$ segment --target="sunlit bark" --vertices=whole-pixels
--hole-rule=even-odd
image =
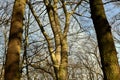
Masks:
[[[68,50],[67,35],[69,27],[70,22],[70,18],[72,14],[73,14],[75,10],[78,6],[77,4],[75,7],[75,9],[70,12],[68,12],[66,7],[65,2],[64,0],[60,0],[62,4],[62,8],[64,12],[65,16],[65,25],[62,26],[61,27],[59,18],[58,13],[58,0],[54,0],[52,1],[48,0],[44,0],[44,4],[45,4],[49,19],[52,30],[54,36],[55,46],[54,46],[52,42],[51,44],[51,40],[50,36],[47,35],[43,26],[41,23],[40,19],[39,18],[36,14],[34,10],[33,9],[32,4],[31,6],[30,2],[28,2],[29,8],[30,8],[32,13],[35,18],[35,19],[37,22],[48,44],[48,48],[53,64],[54,71],[55,75],[55,79],[58,80],[68,80]],[[63,32],[61,28],[64,27]],[[80,0],[79,5],[81,2]]]
[[[21,44],[22,37],[23,27],[23,21],[24,17],[23,19],[25,6],[26,4],[26,0],[15,0],[14,6],[13,9],[11,24],[9,39],[8,48],[6,57],[5,68],[5,72],[4,79],[7,80],[20,80],[20,76],[19,63],[20,54]]]

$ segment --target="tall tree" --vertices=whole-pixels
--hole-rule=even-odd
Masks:
[[[106,17],[103,5],[102,0],[90,0],[91,15],[93,22],[94,26],[97,36],[98,44],[101,58],[102,68],[104,76],[104,80],[120,80],[120,73],[118,61],[117,54],[115,47],[114,42],[111,31],[111,27],[108,22],[106,18]]]
[[[67,69],[68,61],[68,57],[67,55],[68,51],[67,36],[67,35],[69,24],[70,14],[69,16],[65,5],[63,5],[63,10],[65,14],[66,21],[65,22],[65,27],[63,33],[62,32],[58,16],[57,8],[58,6],[57,7],[58,0],[53,0],[53,4],[54,3],[52,6],[52,2],[49,1],[48,3],[47,0],[44,1],[46,2],[44,2],[46,6],[49,18],[51,24],[51,28],[52,28],[55,39],[55,43],[56,49],[55,53],[55,57],[56,58],[52,57],[53,59],[54,67],[57,79],[58,80],[67,80],[68,78],[68,74],[66,73],[68,73]],[[65,1],[61,0],[62,3],[65,3],[63,2]]]
[[[53,45],[53,43],[51,41],[51,37],[47,35],[47,33],[45,31],[44,27],[41,22],[39,18],[36,14],[34,10],[33,9],[32,5],[28,2],[29,8],[30,6],[31,11],[35,18],[35,19],[37,22],[48,44],[48,48],[49,52],[51,55],[51,57],[53,64],[54,71],[56,80],[68,80],[68,50],[67,35],[69,27],[70,22],[70,18],[71,16],[74,12],[78,6],[79,3],[80,5],[81,1],[77,4],[73,10],[69,12],[67,9],[66,5],[64,0],[60,0],[60,1],[62,4],[62,6],[61,7],[64,13],[62,13],[66,16],[64,16],[65,18],[64,27],[63,25],[63,23],[61,27],[59,16],[58,13],[58,6],[59,0],[44,0],[44,3],[46,7],[46,10],[48,14],[48,16],[52,30],[54,37],[55,45]],[[63,30],[62,28],[63,26],[64,28]]]
[[[53,0],[53,4],[54,3],[53,5],[50,1],[44,0],[44,2],[46,6],[50,22],[52,30],[54,35],[55,43],[55,51],[53,45],[51,42],[51,39],[50,38],[46,33],[43,27],[43,26],[37,16],[33,10],[33,9],[30,3],[28,3],[29,7],[30,7],[31,11],[33,14],[41,30],[41,31],[46,39],[48,44],[48,49],[51,55],[51,58],[53,62],[54,72],[55,70],[55,76],[56,80],[67,80],[68,78],[68,68],[67,70],[68,62],[68,48],[67,39],[67,35],[69,24],[70,15],[66,15],[68,14],[66,9],[66,13],[64,14],[66,14],[65,18],[66,16],[65,28],[63,33],[62,34],[60,23],[58,18],[57,7],[58,0]],[[64,4],[64,8],[66,8],[65,6]]]
[[[20,76],[19,63],[20,54],[21,44],[22,37],[23,27],[24,11],[26,3],[26,0],[15,0],[14,6],[13,9],[11,24],[9,39],[8,48],[6,56],[5,69],[5,74],[4,76],[5,80],[20,80]]]

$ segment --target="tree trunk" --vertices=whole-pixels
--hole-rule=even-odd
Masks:
[[[67,37],[65,37],[62,39],[61,46],[62,44],[61,48],[62,46],[61,50],[62,48],[61,53],[61,59],[62,57],[61,62],[59,70],[59,80],[68,80],[68,48]]]
[[[21,44],[22,37],[23,27],[24,11],[26,3],[26,0],[15,0],[14,6],[13,9],[11,24],[9,39],[8,48],[6,56],[5,69],[5,71],[4,80],[20,80],[20,76],[19,63],[20,54]]]
[[[65,24],[65,28],[63,32],[62,31],[60,24],[60,23],[57,10],[58,7],[57,6],[58,0],[53,0],[54,3],[52,4],[49,0],[49,2],[46,0],[43,2],[45,3],[49,18],[52,30],[54,35],[55,45],[55,52],[54,56],[51,57],[53,61],[54,68],[56,79],[57,80],[68,80],[68,68],[67,70],[68,66],[68,48],[67,39],[67,35],[69,23],[69,19],[67,19],[66,23],[68,24]]]
[[[102,68],[104,76],[104,80],[120,80],[120,73],[118,61],[117,54],[115,47],[114,42],[111,31],[111,27],[108,22],[106,18],[105,12],[103,6],[102,0],[90,0],[91,15],[93,22],[94,26],[97,36],[98,44],[101,58]]]

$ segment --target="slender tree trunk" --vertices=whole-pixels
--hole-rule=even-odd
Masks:
[[[61,46],[62,44],[61,49],[62,49],[61,52],[61,59],[62,57],[60,66],[59,71],[59,80],[68,80],[68,48],[67,37],[65,37],[62,39]]]
[[[68,48],[67,39],[67,35],[69,23],[69,19],[67,17],[66,20],[67,25],[66,23],[65,26],[65,27],[63,32],[62,32],[58,16],[57,7],[58,0],[53,0],[54,3],[52,4],[49,0],[49,2],[46,0],[44,2],[46,6],[50,22],[52,30],[54,35],[55,43],[55,49],[56,47],[55,52],[55,57],[51,56],[53,57],[51,57],[53,61],[55,74],[56,78],[56,80],[68,80]]]
[[[70,15],[67,17],[64,31],[62,32],[58,16],[57,9],[58,9],[57,6],[58,0],[54,0],[54,1],[53,5],[50,1],[47,0],[44,0],[44,4],[46,5],[46,10],[47,8],[48,15],[50,22],[53,33],[54,34],[55,46],[54,46],[52,42],[51,44],[51,40],[50,38],[46,33],[43,26],[42,25],[39,19],[35,13],[35,11],[33,9],[32,5],[31,5],[29,1],[28,3],[29,7],[31,10],[31,11],[35,18],[41,30],[41,31],[46,39],[48,44],[48,49],[51,55],[51,58],[53,62],[53,66],[55,75],[55,80],[68,80],[68,68],[67,70],[68,66],[68,48],[67,39],[67,35],[69,24]]]
[[[103,6],[102,0],[90,0],[91,16],[93,20],[94,27],[97,35],[98,44],[101,58],[102,68],[104,76],[104,80],[120,80],[120,73],[118,61],[117,54],[115,47],[114,42],[111,31],[111,27],[108,22],[106,18],[106,17]]]
[[[20,54],[21,44],[22,37],[23,27],[23,21],[24,17],[23,19],[25,6],[26,4],[26,0],[15,0],[14,6],[13,9],[11,24],[9,39],[8,48],[6,58],[5,67],[5,71],[4,80],[20,80],[20,76],[19,63]]]

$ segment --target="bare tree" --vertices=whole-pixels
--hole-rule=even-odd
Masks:
[[[62,26],[61,26],[58,14],[58,6],[59,0],[47,1],[49,0],[45,0],[43,1],[46,7],[46,10],[48,14],[48,16],[50,23],[49,23],[51,26],[54,37],[55,44],[54,46],[52,42],[51,44],[51,38],[47,35],[49,34],[46,34],[44,27],[38,17],[33,9],[31,4],[29,2],[28,4],[31,10],[31,11],[35,18],[41,30],[41,31],[43,34],[48,44],[48,49],[50,53],[52,61],[53,61],[53,65],[55,73],[56,79],[57,80],[67,80],[68,78],[68,50],[67,35],[69,27],[70,22],[70,18],[71,16],[74,12],[78,6],[80,3],[81,5],[81,2],[82,0],[79,2],[78,3],[72,11],[70,12],[67,11],[67,8],[64,0],[60,0],[61,5],[62,4],[61,6],[63,10],[64,13],[63,13],[65,16],[64,15],[65,19],[64,24],[66,25]],[[63,27],[63,31],[62,29]]]

